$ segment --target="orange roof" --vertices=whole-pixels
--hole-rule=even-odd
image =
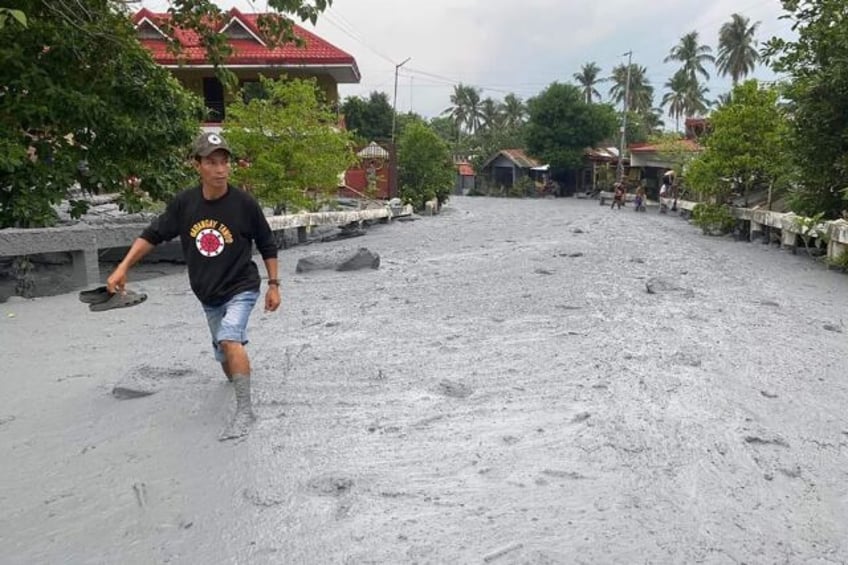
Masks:
[[[633,153],[640,153],[657,152],[662,150],[662,146],[658,144],[644,143],[635,143],[628,146],[628,149]],[[683,149],[694,152],[702,151],[702,147],[696,141],[689,139],[680,139],[674,142],[680,145]]]
[[[340,82],[359,83],[360,73],[354,57],[294,23],[293,34],[304,41],[302,48],[290,43],[272,48],[266,46],[258,25],[259,13],[243,13],[235,7],[224,13],[224,22],[217,31],[221,32],[232,26],[241,26],[246,33],[247,37],[230,37],[229,44],[233,50],[233,54],[225,59],[225,64],[231,66],[311,66],[345,67],[349,70]],[[157,37],[155,33],[149,33],[139,39],[141,44],[149,50],[158,64],[165,66],[200,66],[209,64],[197,33],[191,30],[176,28],[173,35],[182,46],[182,53],[178,56],[168,50],[167,36]],[[143,25],[150,26],[150,30],[161,32],[158,25],[169,20],[171,15],[164,13],[157,13],[142,7],[131,19],[138,29]]]
[[[476,176],[472,165],[467,162],[461,162],[457,164],[458,174],[461,176]]]

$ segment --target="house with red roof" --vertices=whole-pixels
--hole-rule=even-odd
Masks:
[[[361,75],[354,57],[300,26],[293,24],[294,34],[304,43],[300,46],[290,43],[271,48],[264,39],[257,22],[261,14],[242,12],[235,7],[226,12],[217,32],[226,36],[233,53],[225,59],[224,65],[239,78],[240,85],[248,90],[252,84],[258,85],[260,75],[274,79],[284,76],[292,78],[315,78],[331,104],[339,101],[338,84],[359,83]],[[226,105],[230,100],[213,67],[206,58],[205,51],[196,32],[178,28],[173,29],[173,36],[182,48],[178,54],[168,48],[171,37],[162,28],[170,17],[168,13],[156,13],[143,8],[132,16],[140,43],[153,54],[154,61],[167,69],[188,89],[202,96],[209,111],[209,121],[204,129],[217,130],[226,115]]]
[[[649,197],[653,198],[658,192],[658,187],[670,176],[681,175],[686,164],[704,149],[695,139],[683,138],[672,142],[658,143],[636,143],[628,146],[630,154],[628,178],[632,183],[640,183],[646,187]]]

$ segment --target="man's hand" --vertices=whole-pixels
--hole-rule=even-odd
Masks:
[[[119,266],[108,278],[106,282],[107,291],[111,294],[115,294],[117,292],[123,292],[127,281],[127,271]]]
[[[281,300],[279,288],[277,285],[271,285],[267,289],[265,297],[265,312],[273,312],[277,310],[281,303]]]

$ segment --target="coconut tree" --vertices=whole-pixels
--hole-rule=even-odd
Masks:
[[[739,14],[733,14],[731,20],[722,25],[719,32],[719,45],[717,53],[716,65],[719,73],[724,76],[731,76],[734,87],[743,78],[753,71],[759,59],[759,55],[755,47],[756,43],[755,34],[760,22],[750,23],[750,19]]]
[[[727,93],[720,94],[714,102],[713,108],[717,110],[722,108],[728,105],[732,102],[732,92],[725,92]]]
[[[686,110],[686,100],[687,92],[691,86],[691,79],[684,69],[680,69],[664,85],[668,90],[663,96],[661,102],[661,107],[667,110],[670,116],[675,119],[675,130],[680,131],[679,122],[680,118],[685,116]]]
[[[706,97],[709,92],[709,88],[695,81],[690,81],[689,86],[685,92],[684,101],[685,113],[687,117],[698,116],[705,115],[713,102]]]
[[[442,115],[451,119],[456,128],[458,139],[465,124],[467,119],[467,114],[466,87],[462,83],[454,86],[454,91],[450,96],[451,106],[442,111]]]
[[[644,67],[632,63],[629,80],[629,99],[626,105],[627,110],[644,114],[652,110],[654,89],[646,75],[648,70]],[[613,84],[609,91],[610,98],[617,104],[623,103],[627,90],[627,66],[622,64],[615,67],[610,79]]]
[[[696,30],[682,36],[679,43],[671,49],[669,54],[664,60],[664,62],[677,61],[682,63],[682,67],[691,78],[696,80],[698,75],[702,75],[705,80],[709,80],[710,76],[704,65],[706,62],[715,63],[715,58],[712,54],[712,48],[707,45],[699,45],[698,34]]]
[[[512,93],[505,95],[502,105],[502,110],[505,127],[515,128],[521,125],[525,122],[527,111],[526,105],[519,97]]]
[[[596,99],[601,100],[601,93],[594,87],[598,84],[607,80],[599,77],[601,70],[594,61],[583,65],[580,72],[573,75],[574,78],[578,83],[583,93],[584,98],[587,103],[591,103]]]
[[[482,102],[480,106],[480,131],[491,131],[499,128],[503,122],[503,115],[500,104],[496,103],[491,97],[487,97]]]
[[[467,87],[466,99],[467,107],[466,120],[465,124],[468,132],[472,134],[478,130],[483,120],[481,95],[481,91],[474,87]]]
[[[454,91],[450,97],[451,106],[444,110],[442,114],[451,118],[456,125],[458,130],[464,130],[470,133],[475,133],[481,122],[481,107],[480,90],[474,87],[460,83],[454,86]]]

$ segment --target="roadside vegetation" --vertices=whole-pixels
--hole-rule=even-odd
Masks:
[[[681,158],[679,179],[689,195],[705,204],[698,217],[723,219],[722,210],[707,210],[766,192],[769,203],[780,202],[802,216],[830,219],[842,217],[848,207],[848,27],[843,0],[782,1],[784,16],[795,24],[796,40],[757,38],[759,23],[734,13],[721,28],[713,46],[695,30],[683,34],[664,60],[678,67],[664,85],[651,84],[647,67],[635,62],[605,70],[590,60],[570,75],[571,84],[557,81],[527,100],[511,93],[497,99],[473,84],[456,84],[442,115],[430,119],[411,113],[395,115],[387,94],[375,91],[367,97],[349,97],[331,111],[321,100],[303,101],[309,86],[265,85],[270,96],[297,96],[309,113],[274,116],[271,133],[258,135],[255,114],[269,110],[260,100],[236,104],[226,131],[244,151],[252,167],[236,170],[237,179],[253,187],[266,204],[282,209],[310,208],[330,197],[318,187],[332,187],[329,171],[350,163],[352,145],[396,140],[401,195],[418,208],[428,199],[446,200],[452,189],[454,161],[467,159],[477,170],[500,149],[518,148],[550,165],[553,179],[564,178],[588,146],[617,146],[622,113],[627,116],[626,141],[665,143],[673,154],[686,118],[707,117],[709,126],[698,141],[706,149],[694,158]],[[83,10],[63,10],[64,2],[21,0],[0,14],[0,228],[47,226],[55,220],[54,205],[67,198],[78,216],[86,211],[85,194],[119,193],[121,205],[130,212],[166,199],[192,177],[184,154],[204,115],[202,104],[152,61],[136,40],[123,0],[91,0]],[[224,84],[234,89],[232,77],[222,64],[228,46],[202,22],[223,16],[211,0],[174,1],[173,24],[199,32]],[[290,18],[315,21],[330,1],[268,0],[268,9],[277,16],[264,20],[262,29],[272,44],[293,40]],[[746,79],[759,65],[768,65],[782,78],[778,83],[762,84]],[[706,85],[712,73],[732,79],[732,92],[712,94]],[[350,134],[323,135],[337,110],[344,115]],[[280,147],[264,147],[257,141],[270,135]],[[519,186],[511,195],[525,196],[528,187]],[[298,130],[298,134],[287,140],[281,132]],[[316,164],[314,175],[304,163]]]

